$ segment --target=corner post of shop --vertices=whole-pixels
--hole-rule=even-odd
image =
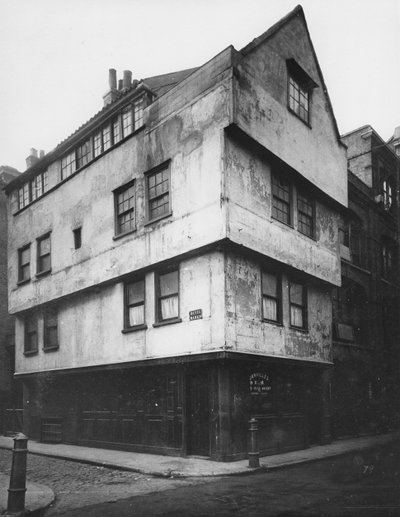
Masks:
[[[249,450],[248,455],[249,463],[248,468],[260,468],[259,456],[260,456],[258,444],[258,423],[257,419],[253,417],[249,421]]]
[[[27,453],[28,451],[27,447],[28,437],[21,433],[18,433],[14,438],[14,447],[12,453],[12,464],[8,494],[7,513],[15,513],[22,512],[25,508],[26,478]]]

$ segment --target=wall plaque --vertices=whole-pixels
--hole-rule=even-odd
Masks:
[[[195,320],[202,319],[202,309],[197,309],[189,312],[189,320]]]
[[[251,395],[258,395],[269,394],[272,390],[271,382],[270,378],[268,374],[263,372],[255,372],[249,375],[249,387]]]

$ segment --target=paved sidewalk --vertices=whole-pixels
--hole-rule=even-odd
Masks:
[[[137,472],[149,475],[169,477],[187,477],[220,476],[249,473],[256,469],[248,469],[248,460],[244,460],[226,463],[191,457],[187,458],[175,457],[86,447],[63,444],[48,444],[32,441],[28,441],[29,453],[59,458],[107,467]],[[380,445],[394,441],[400,440],[400,430],[390,433],[379,435],[341,440],[336,441],[331,444],[311,447],[307,449],[260,458],[260,468],[271,470],[339,455]],[[13,445],[13,438],[0,436],[0,448],[11,449]]]
[[[25,497],[25,505],[26,513],[32,516],[32,515],[47,507],[54,501],[55,497],[54,492],[49,488],[40,484],[31,482],[27,482],[26,485],[27,489]],[[0,515],[4,515],[4,517],[8,515],[6,512],[8,499],[9,476],[0,473]]]

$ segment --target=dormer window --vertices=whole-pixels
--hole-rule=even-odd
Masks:
[[[312,89],[318,85],[311,79],[311,77],[292,59],[287,60],[288,76],[288,109],[292,112],[307,124],[310,124],[310,102]]]

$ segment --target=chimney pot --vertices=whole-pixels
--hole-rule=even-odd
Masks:
[[[38,152],[35,148],[31,148],[30,151],[29,155],[26,159],[26,164],[27,168],[29,168],[39,161]]]
[[[40,150],[39,153],[39,158],[43,158],[45,154],[45,151],[44,150]]]
[[[120,79],[118,81],[118,90],[122,90],[123,86],[123,81],[124,80]]]
[[[125,89],[130,88],[132,81],[132,72],[129,70],[124,70],[123,73],[123,88]]]
[[[110,69],[109,70],[109,86],[111,90],[116,89],[117,87],[117,81],[116,70],[112,68]]]

